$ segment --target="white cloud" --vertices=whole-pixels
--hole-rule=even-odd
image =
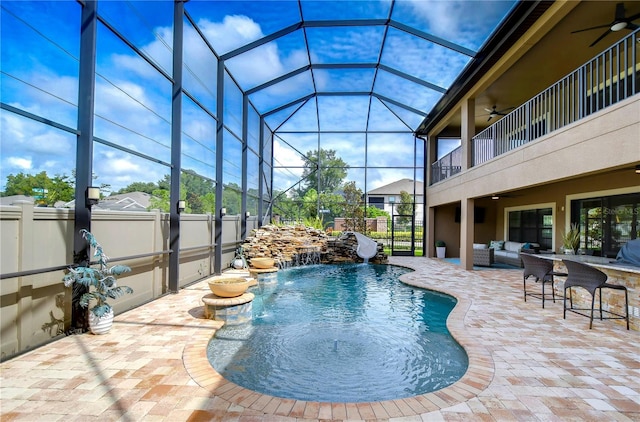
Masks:
[[[32,162],[31,157],[27,158],[17,157],[8,157],[7,160],[8,165],[14,167],[24,170],[29,170],[32,166]]]

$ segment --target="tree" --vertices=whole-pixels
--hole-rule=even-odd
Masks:
[[[405,215],[413,215],[414,209],[413,199],[412,195],[405,191],[400,191],[400,202],[397,207],[398,214]]]
[[[132,192],[143,192],[148,194],[152,194],[154,190],[160,188],[157,184],[153,182],[134,182],[127,186],[128,187],[123,188],[113,194],[120,194]]]
[[[7,181],[5,190],[1,196],[23,195],[33,197],[36,204],[52,206],[59,201],[68,202],[74,199],[75,190],[73,181],[71,177],[67,175],[57,175],[51,178],[47,175],[46,170],[34,175],[22,173],[22,172],[15,175],[11,174],[7,177]]]
[[[318,151],[308,151],[306,155],[301,158],[304,160],[304,168],[302,176],[304,183],[300,196],[304,196],[309,189],[314,189],[321,194],[324,193],[333,193],[338,190],[347,174],[348,165],[340,158],[336,156],[336,151],[320,149],[318,155]]]
[[[365,233],[366,227],[364,215],[364,208],[363,193],[361,189],[357,188],[355,182],[352,181],[345,184],[343,191],[344,200],[345,222],[345,226],[346,230],[357,231],[355,232]]]
[[[409,193],[405,191],[400,191],[400,202],[397,206],[397,211],[399,215],[405,215],[410,216],[414,214],[414,210],[413,197]],[[403,224],[408,224],[411,220],[407,217],[400,217],[399,222]]]
[[[149,203],[149,209],[158,209],[163,212],[169,212],[170,194],[169,190],[163,189],[157,189],[152,192],[152,196]]]

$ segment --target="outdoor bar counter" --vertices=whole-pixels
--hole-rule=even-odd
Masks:
[[[631,330],[640,331],[640,267],[629,264],[616,263],[615,259],[585,255],[559,254],[537,254],[536,256],[554,261],[554,270],[560,272],[568,272],[561,260],[571,260],[581,262],[594,267],[607,274],[608,278],[607,283],[626,286],[628,290],[629,306],[629,321]],[[612,311],[624,315],[624,291],[609,289],[602,289],[602,303],[603,309]],[[591,308],[591,297],[586,290],[579,288],[573,288],[574,306]],[[597,323],[617,323],[625,326],[625,320],[609,320],[601,321],[597,320],[599,315],[596,311],[594,315],[594,329]],[[587,320],[588,328],[588,319],[567,313],[567,318],[579,317],[578,323],[584,323],[583,319]],[[560,295],[564,294],[561,287]],[[598,306],[596,297],[596,307]]]

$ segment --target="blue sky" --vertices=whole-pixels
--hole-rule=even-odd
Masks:
[[[416,114],[384,100],[362,96],[322,96],[307,102],[292,116],[301,104],[266,118],[271,128],[282,126],[282,131],[308,131],[323,130],[366,130],[402,130],[407,134],[370,135],[369,155],[365,157],[361,135],[345,134],[321,135],[321,147],[335,149],[350,166],[377,165],[402,167],[409,164],[404,156],[414,153],[412,131],[443,94],[379,68],[313,69],[249,96],[260,114],[314,92],[371,92],[421,111]],[[1,102],[72,128],[76,126],[80,6],[74,1],[2,1],[2,55]],[[244,91],[309,64],[378,63],[446,90],[471,58],[396,28],[376,26],[323,27],[301,29],[228,60],[225,65]],[[171,85],[168,80],[101,24],[98,33],[95,136],[165,162],[170,162]],[[184,7],[219,56],[301,21],[300,9],[296,1],[216,1],[190,0]],[[477,50],[514,4],[510,1],[395,1],[391,20],[473,51]],[[1,188],[8,174],[25,173],[71,174],[75,161],[75,136],[1,110]],[[97,12],[171,77],[171,67],[173,2],[169,1],[99,1]],[[117,189],[135,181],[157,181],[169,172],[166,167],[98,144],[95,149],[94,171],[100,183],[108,183]],[[216,59],[194,29],[185,23],[185,88],[215,112],[216,90]],[[213,143],[215,122],[196,107],[185,100],[183,165],[209,177],[215,176]],[[302,1],[302,18],[306,21],[337,19],[387,19],[391,1]],[[278,171],[273,183],[280,189],[288,188],[301,175],[299,153],[317,149],[317,134],[282,134],[276,140],[273,153],[278,163],[292,168]],[[233,130],[240,130],[240,90],[227,81],[225,123]],[[367,190],[414,174],[396,169],[369,169]],[[238,159],[233,150],[225,154],[226,167],[233,169]],[[364,171],[353,169],[348,176],[363,184]]]

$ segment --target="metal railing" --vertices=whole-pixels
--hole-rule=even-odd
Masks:
[[[431,182],[434,183],[445,179],[462,171],[462,148],[460,147],[447,154],[432,165],[431,174]]]
[[[637,46],[640,41],[640,31],[635,31],[531,99],[495,123],[472,138],[471,147],[472,166],[478,165],[577,121],[640,92],[640,59]],[[461,171],[454,167],[461,166],[462,147],[460,147],[432,164],[432,183],[440,181]]]

